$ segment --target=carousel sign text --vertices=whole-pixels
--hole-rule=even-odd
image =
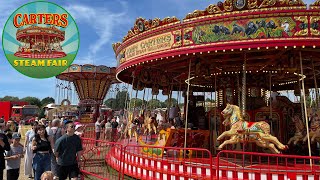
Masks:
[[[174,41],[173,35],[170,32],[146,39],[146,40],[141,41],[129,46],[125,51],[125,61],[132,59],[139,56],[154,52],[163,50],[170,49]]]

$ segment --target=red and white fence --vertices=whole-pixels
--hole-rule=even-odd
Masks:
[[[206,179],[263,180],[320,180],[320,157],[312,157],[288,155],[281,155],[235,151],[229,151],[227,150],[219,152],[216,157],[212,157],[211,153],[207,149],[191,148],[159,147],[149,146],[141,146],[129,144],[122,144],[83,138],[84,153],[82,159],[82,172],[87,175],[93,176],[99,179],[124,179],[128,176],[140,179],[173,180]],[[164,150],[166,153],[162,155],[159,150]],[[310,159],[312,164],[310,167]]]
[[[218,153],[216,159],[216,172],[219,172],[218,180],[227,178],[234,179],[262,180],[320,180],[320,157],[297,156],[295,155],[286,155],[280,154],[280,155],[261,153],[249,152],[233,151],[229,151],[225,150]]]

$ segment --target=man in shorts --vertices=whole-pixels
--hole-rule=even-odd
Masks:
[[[74,121],[67,121],[63,124],[65,124],[66,134],[65,134],[58,139],[57,140],[55,144],[55,148],[54,150],[57,161],[58,166],[58,174],[59,180],[64,180],[68,178],[68,177],[72,179],[73,180],[77,180],[78,176],[80,172],[78,164],[79,160],[80,162],[81,153],[83,149],[80,137],[75,134],[74,135],[75,130],[75,126],[73,122]]]

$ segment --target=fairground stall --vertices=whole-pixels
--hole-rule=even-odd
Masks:
[[[153,98],[160,93],[170,98],[175,91],[179,92],[185,102],[184,109],[184,130],[161,131],[156,145],[166,147],[156,151],[145,148],[139,153],[146,153],[150,156],[166,156],[167,148],[176,147],[205,148],[222,159],[212,166],[217,171],[212,171],[210,162],[201,161],[198,168],[193,169],[187,166],[160,162],[149,157],[146,159],[132,152],[125,155],[126,164],[125,173],[136,177],[146,171],[149,178],[160,179],[181,177],[185,169],[192,174],[189,178],[206,177],[223,177],[245,179],[299,179],[312,178],[319,179],[319,168],[311,158],[311,143],[318,139],[314,128],[309,128],[312,123],[307,120],[314,118],[319,106],[319,80],[320,60],[319,56],[320,36],[320,2],[317,1],[308,7],[301,1],[228,0],[210,5],[204,10],[196,10],[188,15],[182,20],[172,17],[161,19],[157,18],[150,20],[138,18],[121,43],[113,44],[118,64],[116,75],[118,80],[132,85],[134,90],[143,92],[149,88]],[[277,154],[289,152],[287,142],[298,133],[306,143],[310,161],[302,158],[298,161],[278,160],[281,155],[259,154],[255,152],[264,152]],[[206,97],[207,92],[215,102],[215,106],[205,113],[205,107],[197,105]],[[295,118],[302,122],[304,130],[297,131],[298,127]],[[181,156],[192,158],[194,153],[183,151]],[[299,104],[289,100],[290,95],[299,97]],[[288,92],[288,97],[282,96],[276,92]],[[288,131],[292,126],[296,126],[296,133]],[[243,151],[249,151],[239,159],[238,154]],[[309,114],[308,107],[313,107],[313,113]],[[307,104],[309,97],[313,103]],[[225,149],[234,150],[242,150],[229,152]],[[141,141],[139,145],[144,145],[145,141]],[[124,161],[115,157],[115,161]],[[194,163],[200,163],[196,157]],[[219,163],[224,165],[220,170]],[[300,159],[293,155],[292,159]],[[148,168],[148,166],[156,167],[156,169]],[[190,127],[196,127],[195,131]]]

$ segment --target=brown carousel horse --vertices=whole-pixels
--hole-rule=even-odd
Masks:
[[[320,140],[320,117],[318,116],[319,112],[313,112],[315,113],[311,113],[310,117],[311,121],[311,124],[309,128],[309,136],[312,144],[313,143],[315,142],[316,139],[316,141]],[[306,135],[303,140],[305,143],[307,140],[308,136]]]
[[[294,136],[290,138],[287,144],[290,145],[293,141],[293,143],[295,146],[298,142],[303,140],[305,136],[306,132],[306,129],[302,121],[299,117],[298,115],[294,115],[296,116],[292,117],[292,121],[295,125],[295,132]]]
[[[284,145],[275,137],[270,134],[270,126],[267,122],[263,121],[257,122],[248,122],[243,119],[241,115],[239,107],[235,105],[227,104],[226,108],[225,108],[221,113],[225,119],[222,124],[226,126],[229,125],[231,126],[230,130],[222,133],[217,139],[218,141],[222,140],[226,136],[231,138],[229,140],[225,140],[217,149],[222,149],[225,145],[230,144],[236,144],[240,142],[254,142],[259,146],[264,148],[268,148],[274,153],[280,153],[276,146],[281,150],[286,150],[288,147]]]

